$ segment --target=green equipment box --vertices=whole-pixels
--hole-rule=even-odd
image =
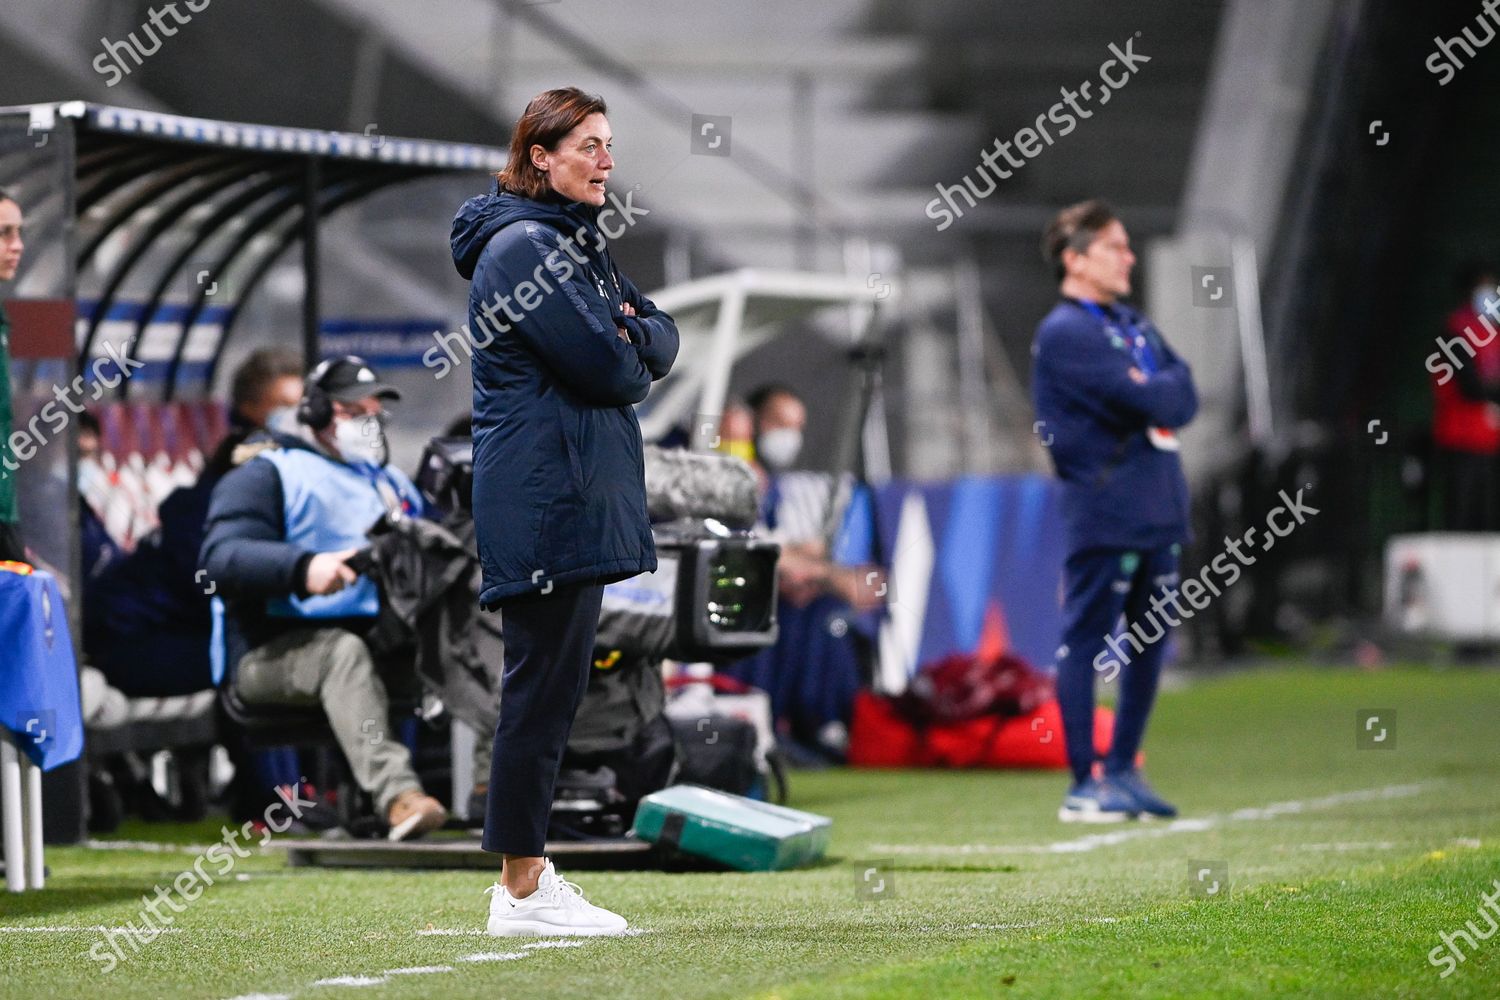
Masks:
[[[645,797],[640,803],[632,832],[638,838],[712,860],[742,871],[771,871],[788,869],[820,860],[828,848],[832,822],[829,818],[694,785],[676,785]]]

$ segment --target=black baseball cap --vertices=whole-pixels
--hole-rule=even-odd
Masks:
[[[325,360],[309,374],[309,381],[333,400],[348,403],[371,397],[389,400],[399,400],[402,396],[396,388],[380,381],[374,370],[360,357],[351,354]]]

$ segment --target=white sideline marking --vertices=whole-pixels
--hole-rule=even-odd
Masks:
[[[185,853],[200,854],[206,852],[212,844],[195,844],[185,845],[147,841],[111,840],[85,839],[82,846],[95,850],[111,850],[140,851],[154,853]]]
[[[1111,916],[1095,917],[1043,920],[1012,923],[971,923],[967,925],[967,929],[981,930],[1002,930],[1025,929],[1046,926],[1054,926],[1066,923],[1072,925],[1084,923],[1118,923],[1120,918]]]
[[[460,957],[457,961],[474,963],[481,962],[492,962],[516,960],[528,957],[528,952],[482,952]]]
[[[487,931],[467,929],[435,928],[418,930],[416,933],[421,936],[471,937],[489,937]],[[547,939],[522,946],[526,948],[565,948],[582,947],[587,940],[563,939]],[[652,929],[630,927],[615,937],[630,937],[653,933]]]
[[[424,966],[420,967],[410,967],[386,970],[382,974],[386,976],[407,975],[419,975],[450,972],[454,971],[453,966]]]
[[[110,927],[102,925],[78,926],[31,926],[14,925],[10,926],[0,926],[0,933],[106,933],[111,932],[124,933],[132,929],[127,927]],[[163,933],[181,933],[183,928],[164,927],[157,930]]]
[[[1206,817],[1177,819],[1161,825],[1142,825],[1123,830],[1089,835],[1048,844],[973,844],[949,845],[873,844],[866,849],[871,854],[905,854],[909,855],[952,854],[1058,854],[1081,853],[1145,838],[1154,838],[1181,833],[1205,832],[1231,822],[1270,819],[1357,802],[1408,797],[1426,790],[1432,782],[1400,785],[1338,793],[1314,799],[1288,801],[1255,808],[1243,808],[1228,814],[1217,814]]]
[[[374,977],[368,976],[349,975],[322,979],[314,982],[311,986],[337,986],[360,987],[380,985],[389,981],[385,976]]]
[[[238,996],[229,1000],[291,1000],[291,994],[271,994],[257,993]]]
[[[581,947],[586,943],[580,940],[566,939],[549,939],[529,943],[522,946],[526,950],[532,950],[562,948],[572,948]]]

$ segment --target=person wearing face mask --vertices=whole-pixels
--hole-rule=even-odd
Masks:
[[[794,472],[802,447],[807,418],[806,404],[794,390],[780,383],[763,385],[747,396],[753,422],[754,466],[762,485],[760,529],[783,544],[778,570],[782,598],[801,608],[823,594],[839,598],[859,611],[871,610],[881,604],[875,594],[879,588],[864,585],[865,577],[875,567],[838,565],[830,560],[825,533],[831,504],[841,501],[834,494],[839,487],[822,474]]]
[[[231,383],[228,433],[206,462],[197,482],[171,492],[157,510],[158,527],[127,554],[108,562],[85,579],[83,590],[83,647],[91,663],[102,671],[110,684],[132,698],[156,698],[190,694],[213,686],[207,653],[211,626],[209,600],[194,577],[213,489],[232,466],[232,454],[253,435],[261,434],[278,411],[290,412],[294,421],[282,429],[294,430],[296,407],[302,395],[302,366],[296,353],[280,347],[255,350],[234,372]],[[80,428],[80,485],[84,507],[102,500],[82,484],[86,478],[109,489],[103,472],[85,478],[85,468],[98,469],[98,422],[86,414]]]
[[[863,677],[857,634],[863,615],[882,606],[883,576],[874,565],[844,565],[832,558],[827,532],[831,511],[848,507],[849,487],[824,473],[796,470],[807,422],[807,409],[801,397],[786,384],[762,384],[747,396],[752,424],[753,462],[762,489],[758,532],[782,544],[777,573],[779,635],[776,645],[723,668],[728,674],[768,692],[779,727],[791,739],[788,748],[794,755],[803,749],[810,760],[840,759],[844,751],[853,699]]]
[[[229,432],[206,462],[203,477],[215,483],[234,466],[233,451],[257,433],[268,430],[294,435],[298,433],[297,412],[304,390],[302,358],[298,352],[282,347],[270,347],[253,351],[233,373],[230,384]]]
[[[1433,375],[1434,413],[1432,434],[1437,466],[1444,482],[1445,529],[1452,531],[1494,531],[1500,521],[1500,429],[1500,293],[1495,266],[1477,259],[1458,268],[1454,289],[1462,301],[1448,314],[1443,341],[1452,346],[1444,363],[1427,365]]]
[[[210,599],[197,576],[197,561],[214,486],[233,466],[233,452],[254,435],[266,435],[268,423],[295,432],[295,413],[303,391],[303,367],[298,353],[274,346],[254,351],[234,370],[230,383],[229,432],[207,459],[197,482],[174,490],[157,508],[157,527],[126,554],[115,547],[94,507],[103,508],[112,487],[99,461],[100,429],[92,413],[80,414],[78,435],[80,511],[85,571],[82,590],[82,644],[89,665],[99,670],[107,684],[130,698],[167,698],[192,694],[213,687],[209,653],[212,631]],[[249,750],[228,731],[222,737],[236,768],[229,795],[230,814],[238,822],[260,818],[277,797],[277,788],[300,783],[301,770],[291,750]]]
[[[214,488],[199,563],[222,604],[224,678],[247,704],[320,704],[361,788],[370,793],[389,826],[391,839],[400,839],[442,826],[447,814],[441,804],[423,792],[408,751],[389,729],[389,702],[385,679],[363,638],[379,617],[380,597],[373,580],[357,575],[346,561],[366,544],[365,532],[383,516],[419,516],[424,512],[420,493],[405,474],[388,464],[389,450],[384,431],[383,402],[400,397],[358,356],[341,356],[322,362],[307,376],[292,435],[273,428],[248,440],[234,455],[238,464]],[[271,422],[286,426],[272,411]]]

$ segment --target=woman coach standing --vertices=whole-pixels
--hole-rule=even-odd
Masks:
[[[500,714],[495,735],[483,846],[504,856],[500,883],[493,885],[488,928],[491,935],[620,933],[626,920],[585,901],[575,886],[560,879],[542,853],[553,791],[565,744],[587,682],[604,584],[657,568],[645,497],[642,440],[633,407],[670,368],[679,349],[676,325],[615,268],[598,226],[614,161],[604,101],[569,87],[534,97],[518,121],[496,193],[466,201],[453,222],[452,249],[458,271],[472,282],[469,300],[470,334],[476,344],[473,378],[474,515],[483,577],[481,605],[501,609],[505,655]]]

